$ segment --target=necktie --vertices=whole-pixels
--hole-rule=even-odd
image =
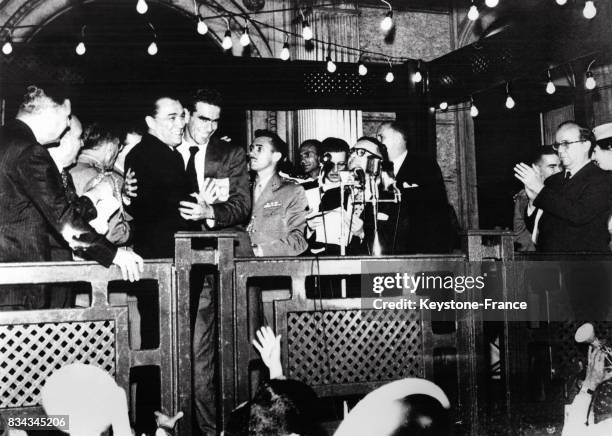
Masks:
[[[190,184],[192,192],[199,192],[199,188],[197,174],[195,166],[195,156],[199,149],[196,145],[189,147],[190,156],[187,163],[186,171]]]
[[[571,173],[570,171],[566,171],[565,174],[564,180],[565,182],[569,181],[571,177]]]
[[[255,187],[254,192],[254,202],[257,201],[257,200],[261,194],[261,193],[263,189],[261,182],[258,181]]]

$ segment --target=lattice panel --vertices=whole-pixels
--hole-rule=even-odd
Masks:
[[[423,376],[424,370],[422,359],[422,339],[419,313],[414,311],[342,310],[335,311],[305,312],[292,312],[287,315],[289,377],[298,379],[312,385],[339,384],[382,381],[414,376]]]
[[[338,73],[317,72],[313,73],[304,73],[304,83],[306,94],[325,95],[356,96],[364,95],[365,88],[361,79],[358,75],[350,73]]]
[[[115,371],[115,322],[111,320],[98,321],[48,323],[13,325],[0,325],[0,408],[28,407],[38,405],[40,389],[47,377],[62,366],[76,362],[95,365],[114,375]]]

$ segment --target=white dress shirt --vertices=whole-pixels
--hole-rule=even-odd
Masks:
[[[184,138],[183,139],[182,143],[175,149],[180,153],[183,158],[184,165],[186,170],[191,154],[189,148],[196,145],[199,149],[196,153],[194,160],[199,190],[201,190],[204,185],[205,176],[204,172],[205,166],[205,158],[208,142],[203,145],[199,145],[192,143]],[[215,225],[215,219],[206,219],[205,222],[209,228],[213,228]]]
[[[205,163],[205,159],[206,151],[208,143],[202,145],[198,145],[190,142],[184,138],[183,141],[176,149],[181,155],[183,158],[185,169],[186,169],[190,156],[190,147],[196,146],[200,149],[196,152],[195,159],[195,167],[197,176],[198,186],[201,190],[204,185],[205,174],[204,173]]]

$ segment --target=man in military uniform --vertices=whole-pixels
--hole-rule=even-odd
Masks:
[[[253,206],[251,220],[247,229],[255,255],[259,257],[264,256],[291,256],[298,255],[306,250],[307,244],[304,234],[308,205],[304,190],[301,186],[294,182],[280,177],[276,166],[287,156],[288,150],[287,144],[275,133],[265,130],[256,130],[255,138],[249,148],[250,168],[257,174],[253,186]]]

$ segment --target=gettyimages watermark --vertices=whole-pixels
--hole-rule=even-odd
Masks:
[[[464,261],[408,261],[385,263],[373,261],[363,261],[360,294],[362,308],[372,310],[410,311],[427,312],[430,319],[447,321],[461,318],[466,312],[475,311],[485,321],[510,321],[549,322],[573,320],[612,320],[612,316],[607,310],[612,304],[612,262],[470,262]],[[390,267],[397,264],[397,269]]]

